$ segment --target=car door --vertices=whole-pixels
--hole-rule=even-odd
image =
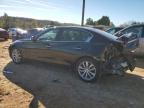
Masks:
[[[74,62],[76,60],[81,56],[85,54],[87,49],[88,49],[89,41],[92,37],[92,35],[88,32],[82,30],[71,28],[65,28],[61,29],[61,31],[60,36],[59,34],[56,40],[57,41],[51,41],[51,43],[50,43],[52,47],[51,48],[52,52],[53,50],[53,58],[55,62],[65,64],[70,64]]]
[[[142,31],[143,27],[141,26],[133,26],[135,27],[130,27],[126,29],[124,29],[124,30],[120,32],[119,36],[126,35],[127,33],[127,35],[131,33],[136,35],[137,36],[130,38],[132,37],[128,37],[129,39],[126,47],[129,49],[136,49],[137,52],[141,51],[140,50],[140,38],[142,34]]]
[[[24,56],[29,59],[33,59],[45,61],[51,61],[53,57],[53,52],[51,44],[51,42],[55,40],[59,33],[59,30],[55,28],[51,29],[50,29],[46,31],[45,32],[40,34],[36,39],[30,41],[24,42],[23,47],[24,48],[23,51]]]

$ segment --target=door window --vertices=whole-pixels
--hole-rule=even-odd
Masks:
[[[70,29],[66,29],[65,31],[64,29],[60,38],[60,41],[78,41],[89,42],[87,41],[91,40],[92,36],[89,32],[78,30]]]
[[[122,34],[126,34],[133,33],[137,34],[138,37],[141,37],[142,33],[142,31],[143,27],[131,27],[131,28],[124,30]]]
[[[55,41],[56,37],[58,34],[59,30],[55,29],[51,30],[50,30],[43,34],[37,39],[43,41],[45,40],[46,41]]]
[[[114,29],[109,29],[107,32],[111,34],[114,34],[116,30]]]

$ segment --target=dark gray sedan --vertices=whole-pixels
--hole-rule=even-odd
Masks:
[[[44,31],[38,35],[33,37],[30,39],[23,39],[15,41],[9,48],[10,57],[11,57],[14,63],[19,64],[17,63],[21,63],[26,59],[31,59],[43,61],[48,62],[63,64],[72,66],[74,71],[75,71],[82,80],[87,81],[93,81],[95,80],[104,73],[110,73],[122,75],[125,71],[131,69],[129,70],[133,71],[135,67],[135,61],[130,50],[127,49],[128,47],[129,42],[127,42],[127,38],[121,38],[121,39],[115,36],[100,30],[86,27],[53,27]],[[133,46],[134,49],[137,46]]]

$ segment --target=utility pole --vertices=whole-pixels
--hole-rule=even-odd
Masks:
[[[82,11],[82,15],[81,26],[85,25],[84,24],[84,20],[85,8],[85,0],[83,0]]]

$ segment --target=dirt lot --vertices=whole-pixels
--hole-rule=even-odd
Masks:
[[[11,60],[8,55],[8,51],[7,49],[11,41],[1,41],[0,44],[0,108],[144,108],[144,60],[138,60],[137,67],[133,73],[127,72],[126,77],[110,76],[104,76],[96,83],[86,83],[78,79],[78,77],[73,73],[69,67],[45,63],[30,61],[20,65],[17,65],[11,62]],[[2,71],[8,70],[14,73],[6,73]]]

